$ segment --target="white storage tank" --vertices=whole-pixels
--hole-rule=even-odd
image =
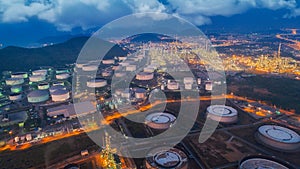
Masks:
[[[52,93],[56,91],[57,90],[66,90],[66,87],[61,85],[55,85],[57,86],[53,86],[49,88],[50,93]]]
[[[162,129],[164,130],[169,128],[175,122],[176,118],[175,116],[169,113],[165,112],[153,112],[155,113],[150,113],[150,114],[146,116],[145,120],[145,124],[152,128],[157,129]]]
[[[175,81],[170,81],[169,83],[168,81],[167,88],[170,90],[175,90],[179,89],[179,83]]]
[[[9,95],[9,100],[13,101],[17,101],[22,99],[22,94],[20,93],[14,93]]]
[[[94,79],[87,81],[87,87],[94,88],[105,87],[107,85],[107,81],[104,79]]]
[[[51,91],[51,95],[52,101],[56,102],[65,101],[70,98],[70,95],[68,90],[60,89],[58,89],[56,90],[52,92]]]
[[[136,88],[134,89],[135,97],[135,98],[140,99],[144,99],[146,96],[146,90],[143,88]]]
[[[82,66],[82,70],[87,72],[92,71],[97,71],[98,69],[98,65],[88,64],[86,64]]]
[[[42,69],[40,70],[36,70],[32,72],[32,75],[39,75],[46,76],[48,72],[46,69]]]
[[[115,64],[115,60],[113,59],[106,59],[102,60],[102,63],[106,65],[113,64]]]
[[[45,75],[33,75],[29,77],[30,82],[40,82],[46,80],[46,79]]]
[[[9,78],[5,80],[6,84],[7,85],[12,86],[16,85],[20,85],[24,83],[24,79],[22,78]]]
[[[21,85],[14,85],[16,86],[11,86],[11,92],[14,93],[19,93],[23,91],[21,90],[23,90]]]
[[[212,86],[213,88],[212,83],[211,81],[206,81],[205,86],[205,90],[210,91],[212,91]]]
[[[299,134],[292,130],[288,128],[280,126],[274,125],[263,125],[258,128],[257,137],[258,141],[271,148],[282,151],[299,151],[300,149],[300,138]]]
[[[46,101],[49,99],[49,92],[46,90],[34,90],[36,91],[31,91],[27,96],[27,98],[29,103],[38,103]]]
[[[184,77],[183,82],[184,84],[189,83],[193,83],[194,80],[193,77]]]
[[[38,89],[40,90],[44,90],[49,89],[50,86],[48,85],[50,84],[45,82],[43,83],[38,84]]]
[[[62,73],[60,74],[56,74],[56,79],[63,80],[68,79],[70,76],[70,74],[66,73]]]
[[[207,118],[209,118],[215,121],[218,121],[224,123],[233,123],[237,122],[238,118],[238,114],[237,110],[231,107],[223,105],[212,105],[207,108]]]
[[[157,148],[149,153],[147,159],[146,157],[145,167],[148,169],[188,169],[188,159],[186,154],[182,151],[176,148],[172,148],[170,149],[162,147],[161,148]]]
[[[145,81],[148,80],[152,80],[154,78],[154,74],[153,73],[145,72],[141,72],[137,74],[136,77],[137,80]]]

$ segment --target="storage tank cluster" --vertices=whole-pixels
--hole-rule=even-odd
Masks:
[[[33,90],[35,91],[31,91],[27,96],[28,102],[31,103],[38,103],[46,101],[49,99],[49,94],[48,90]]]
[[[154,74],[153,73],[145,72],[140,72],[136,75],[136,79],[142,81],[152,80],[154,78]]]
[[[207,108],[207,118],[210,118],[211,120],[218,121],[224,123],[233,123],[237,122],[238,118],[238,114],[237,110],[231,107],[223,105],[212,105]]]
[[[259,127],[257,133],[257,137],[258,141],[271,148],[282,151],[298,151],[300,148],[300,138],[299,134],[292,130],[288,128],[280,126],[274,125],[264,125]]]
[[[145,124],[149,126],[150,128],[157,129],[163,129],[161,130],[167,129],[173,125],[176,120],[176,117],[172,114],[165,112],[155,112],[147,115],[145,119]]]
[[[240,161],[239,165],[239,169],[296,169],[295,167],[285,162],[278,159],[273,158],[259,155],[254,155],[246,157]]]
[[[97,88],[104,87],[107,85],[107,81],[104,79],[93,79],[88,81],[87,82],[87,87],[93,88]]]
[[[148,157],[146,159],[145,163],[145,167],[148,169],[159,169],[163,168],[168,169],[166,168],[179,169],[188,169],[188,159],[186,154],[182,151],[176,148],[172,148],[168,150],[164,150],[164,148],[156,148],[157,151],[152,153],[149,153]]]

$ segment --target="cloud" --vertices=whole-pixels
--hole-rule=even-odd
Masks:
[[[300,9],[297,9],[297,4],[296,0],[224,0],[220,1],[208,0],[71,0],[0,0],[0,20],[2,23],[15,22],[26,22],[33,17],[52,23],[60,30],[69,31],[76,27],[80,27],[83,29],[87,29],[98,26],[125,15],[134,13],[153,12],[159,13],[164,12],[170,13],[184,18],[195,24],[200,25],[211,23],[210,17],[215,16],[230,16],[246,12],[247,10],[255,8],[263,8],[272,10],[287,9],[291,11],[287,16],[288,17],[300,15]],[[154,19],[164,19],[157,16],[163,16],[158,14]]]

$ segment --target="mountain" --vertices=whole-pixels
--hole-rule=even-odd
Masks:
[[[152,42],[157,42],[155,43],[164,42],[172,42],[177,41],[174,38],[164,35],[152,33],[143,33],[145,34],[140,34],[132,36],[128,38],[126,38],[126,41],[134,42],[135,43],[139,42],[140,43],[146,43],[151,41]]]
[[[90,37],[77,37],[69,40],[63,43],[57,44],[50,46],[38,48],[26,48],[11,46],[4,48],[0,50],[0,56],[1,64],[0,71],[6,71],[4,70],[15,71],[27,71],[30,69],[36,69],[42,66],[47,66],[60,67],[66,64],[75,63],[80,52],[82,48],[86,42]],[[106,55],[106,57],[111,57],[121,55],[126,55],[127,51],[124,50],[120,47],[115,45]],[[105,46],[106,45],[113,45],[109,42],[101,40],[101,45]]]

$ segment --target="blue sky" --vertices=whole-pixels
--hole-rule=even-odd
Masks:
[[[0,0],[0,43],[7,45],[27,45],[45,37],[52,36],[58,36],[68,34],[81,34],[100,27],[109,22],[122,16],[134,13],[147,12],[164,12],[176,15],[188,20],[196,25],[206,28],[212,28],[247,29],[262,29],[277,28],[295,26],[300,26],[300,2],[296,0]]]

